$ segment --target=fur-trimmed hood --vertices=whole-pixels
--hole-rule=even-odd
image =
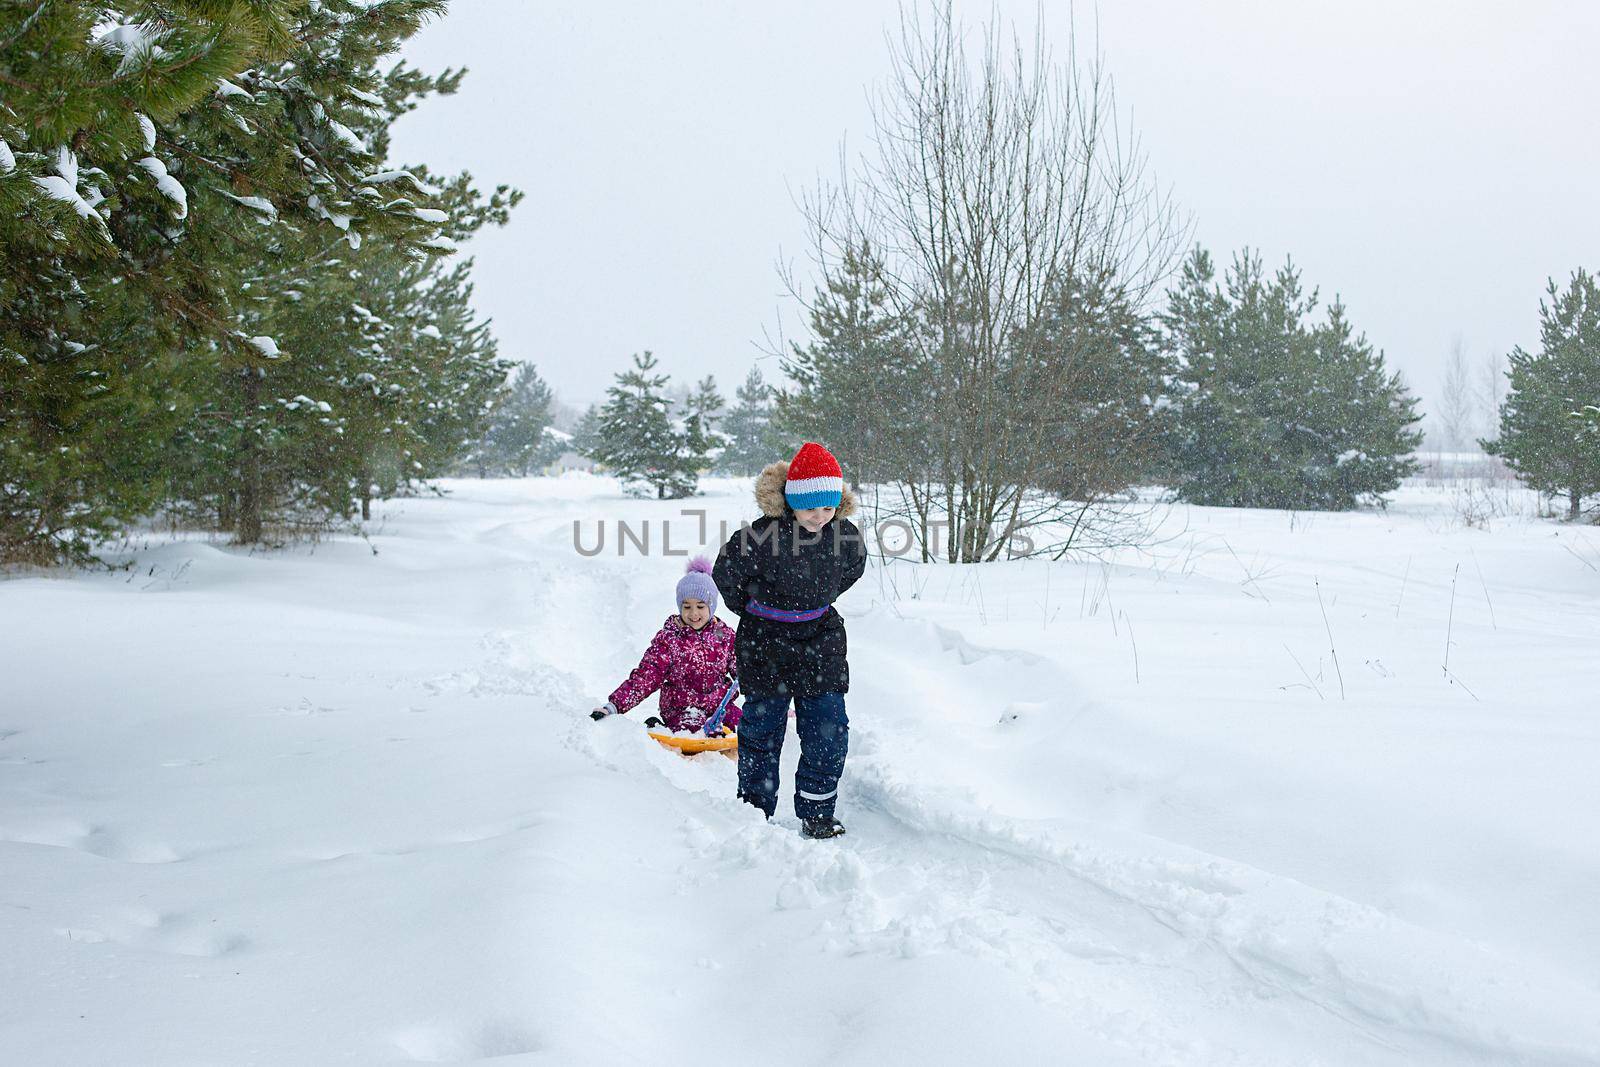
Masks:
[[[763,515],[778,518],[793,511],[788,506],[784,491],[789,464],[788,460],[779,460],[768,464],[756,478],[754,494],[757,504]],[[858,510],[856,498],[849,485],[845,484],[842,489],[841,502],[836,512],[836,518],[848,518]]]

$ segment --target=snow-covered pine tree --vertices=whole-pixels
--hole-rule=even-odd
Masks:
[[[209,231],[226,236],[231,254],[242,263],[230,312],[243,343],[221,346],[195,403],[215,417],[198,425],[177,445],[213,458],[202,483],[174,487],[180,500],[217,499],[216,513],[244,544],[261,538],[265,523],[276,518],[327,522],[448,466],[439,449],[457,450],[477,432],[489,397],[502,374],[486,329],[471,317],[466,269],[434,262],[481,225],[502,222],[518,195],[502,188],[486,198],[473,189],[468,175],[437,183],[423,167],[402,168],[386,160],[389,123],[430,94],[455,92],[459,71],[428,77],[400,64],[378,67],[441,3],[408,0],[371,7],[344,1],[297,8],[296,46],[282,62],[259,65],[218,91],[222,106],[235,109],[231,121],[180,125],[171,136],[239,171],[255,167],[268,178],[241,197],[239,187],[218,187],[210,170],[195,181],[194,200],[217,205]]]
[[[289,23],[279,5],[179,2],[164,4],[0,3],[0,407],[0,562],[92,559],[92,545],[155,503],[162,488],[154,455],[182,417],[181,398],[170,391],[185,347],[218,323],[204,299],[204,271],[170,274],[160,265],[184,239],[190,209],[181,177],[185,164],[170,144],[158,143],[157,129],[206,107],[216,85],[289,43]]]
[[[370,514],[371,501],[406,492],[417,483],[444,474],[480,436],[508,365],[497,357],[495,339],[471,309],[470,263],[415,256],[376,240],[334,258],[283,287],[260,326],[279,339],[292,354],[269,380],[274,390],[271,407],[261,415],[272,427],[262,447],[263,509],[268,516],[314,522]],[[231,399],[226,392],[214,398],[219,407]]]
[[[1576,426],[1574,433],[1579,448],[1590,455],[1600,455],[1600,404],[1586,405],[1572,415]]]
[[[715,466],[728,441],[727,435],[718,429],[725,402],[716,385],[714,376],[708,375],[699,382],[685,400],[683,405],[684,451],[683,462],[688,471],[697,477],[700,470]]]
[[[772,427],[774,411],[773,388],[766,383],[758,367],[752,367],[735,394],[735,401],[723,420],[722,429],[728,441],[717,462],[716,469],[725,474],[744,477],[754,476],[768,463],[781,454],[782,448]]]
[[[525,477],[532,471],[543,468],[559,454],[559,443],[545,432],[551,423],[552,390],[532,364],[516,366],[505,393],[495,406],[484,451],[488,468]]]
[[[1050,300],[1033,327],[1033,336],[1017,345],[1020,354],[1010,385],[1017,410],[1036,422],[1052,445],[1053,462],[1041,478],[1041,487],[1072,501],[1092,502],[1125,491],[1129,486],[1161,475],[1174,420],[1165,404],[1168,380],[1176,365],[1162,347],[1158,330],[1110,274],[1066,275],[1051,291]],[[1042,405],[1032,398],[1049,397]]]
[[[261,537],[276,400],[293,399],[263,382],[294,358],[271,334],[255,328],[270,309],[274,272],[288,267],[313,275],[342,241],[351,254],[372,240],[424,254],[447,254],[471,220],[445,208],[423,173],[386,164],[387,125],[426,93],[451,91],[460,74],[428,78],[402,65],[378,67],[424,20],[444,11],[444,0],[326,0],[278,5],[179,2],[171,4],[12,4],[0,10],[7,92],[0,114],[0,200],[6,261],[6,342],[14,369],[56,362],[53,384],[39,390],[7,380],[2,449],[87,458],[78,464],[55,461],[6,478],[7,526],[34,543],[60,544],[63,524],[83,545],[149,504],[157,466],[148,456],[165,437],[183,451],[163,465],[171,489],[214,485],[217,516],[247,542]],[[493,197],[467,214],[496,211]],[[59,443],[39,448],[41,427]],[[121,435],[116,448],[101,447],[106,436]],[[75,382],[76,396],[63,396],[61,385]]]
[[[1600,286],[1593,275],[1579,268],[1564,291],[1551,279],[1540,305],[1540,349],[1533,354],[1517,347],[1509,354],[1509,391],[1500,409],[1499,436],[1483,443],[1487,451],[1502,456],[1524,481],[1541,492],[1566,498],[1568,519],[1578,519],[1585,498],[1600,492],[1600,437],[1586,431],[1584,408],[1600,395]]]
[[[599,464],[603,463],[600,457],[601,445],[601,405],[591,403],[584,410],[577,420],[574,426],[570,447],[579,454]]]
[[[1306,296],[1292,261],[1267,278],[1258,257],[1247,250],[1238,255],[1219,286],[1209,254],[1197,247],[1185,262],[1163,318],[1169,350],[1179,359],[1175,459],[1179,497],[1200,505],[1344,510],[1393,490],[1415,465],[1411,455],[1420,442],[1416,401],[1363,336],[1355,335],[1340,302],[1333,303],[1324,322],[1309,321],[1318,303],[1316,292]]]
[[[272,300],[281,269],[309,273],[312,285],[324,285],[329,271],[348,270],[359,293],[352,302],[385,303],[374,290],[406,284],[406,258],[451,253],[460,237],[509,205],[503,192],[483,202],[460,177],[452,188],[436,185],[422,168],[403,169],[386,160],[389,123],[430,94],[454,92],[460,72],[427,77],[401,64],[379,67],[429,17],[444,11],[438,0],[404,0],[372,6],[347,0],[298,7],[294,48],[284,62],[257,67],[237,79],[244,92],[225,97],[241,109],[243,141],[231,144],[211,128],[195,131],[197,140],[215,146],[225,158],[267,165],[278,155],[284,177],[245,204],[259,215],[255,241],[267,306],[239,309],[243,335],[273,337],[273,329],[291,329],[304,304]],[[417,426],[401,396],[426,406],[443,396],[421,378],[428,357],[449,358],[401,308],[410,298],[398,291],[389,315],[367,308],[388,327],[380,358],[370,336],[352,350],[339,348],[348,332],[300,332],[313,346],[300,354],[289,345],[246,345],[224,353],[222,381],[232,376],[238,387],[211,399],[213,407],[237,412],[216,430],[237,440],[226,473],[239,542],[257,541],[273,509],[307,507],[324,517],[341,517],[348,501],[391,490],[426,472]],[[318,454],[313,432],[299,449],[296,434],[311,428],[304,419],[283,421],[284,410],[301,395],[329,404],[305,385],[327,390],[366,373],[376,377],[398,414],[352,411],[338,442]],[[370,366],[356,366],[363,351],[373,355]],[[362,429],[384,436],[368,440]],[[286,373],[289,360],[302,364]]]
[[[882,280],[886,265],[866,241],[846,247],[826,275],[808,310],[812,339],[804,346],[794,342],[780,362],[793,387],[777,394],[773,422],[776,433],[786,439],[823,441],[832,450],[852,481],[881,481],[926,468],[930,453],[926,430],[937,385],[931,366],[906,339],[910,326],[894,311]]]
[[[1595,447],[1600,447],[1600,404],[1586,405],[1574,414],[1580,425],[1579,433],[1581,437],[1587,441],[1592,442]]]
[[[697,485],[697,475],[685,469],[684,435],[670,420],[666,390],[670,376],[654,373],[658,362],[649,350],[633,356],[633,368],[618,374],[597,417],[596,438],[591,456],[608,467],[630,494],[641,495],[653,488],[659,500],[692,495]]]
[[[421,356],[418,363],[424,378],[414,399],[419,409],[414,422],[414,455],[408,474],[411,482],[395,488],[410,490],[416,482],[437,478],[452,469],[459,457],[480,439],[491,416],[493,399],[503,384],[511,361],[501,358],[488,321],[480,318],[472,306],[473,286],[469,280],[474,261],[468,259],[440,273],[422,290],[422,315],[412,322]],[[554,458],[546,438],[531,462],[538,466]]]

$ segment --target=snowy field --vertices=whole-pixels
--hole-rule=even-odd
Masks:
[[[538,1064],[1600,1064],[1600,530],[1517,518],[1462,524],[1445,490],[1407,489],[1387,511],[1345,515],[1177,509],[1163,545],[1107,563],[872,567],[840,604],[850,632],[852,748],[838,810],[850,833],[832,843],[800,840],[786,794],[773,825],[734,800],[734,764],[716,754],[685,760],[648,740],[635,714],[595,724],[586,715],[620,681],[668,612],[684,558],[659,554],[662,521],[676,549],[698,547],[699,524],[674,502],[624,500],[607,479],[448,482],[449,498],[390,502],[371,536],[254,555],[204,542],[151,538],[128,573],[0,580],[0,1063],[8,1065],[284,1065],[479,1061]],[[709,539],[755,513],[744,483],[711,481]],[[616,555],[616,519],[654,520],[652,555]],[[586,559],[572,547],[575,518],[590,545],[606,518],[606,553]]]

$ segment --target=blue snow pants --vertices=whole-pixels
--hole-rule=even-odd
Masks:
[[[804,820],[833,816],[838,784],[847,756],[848,724],[843,693],[832,692],[811,696],[794,697],[801,756],[796,774],[795,815]],[[769,818],[776,813],[780,756],[785,736],[790,695],[746,695],[742,717],[738,725],[738,797],[763,810]]]

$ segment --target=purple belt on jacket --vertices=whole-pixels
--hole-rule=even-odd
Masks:
[[[811,621],[821,617],[831,605],[825,605],[819,608],[791,611],[780,609],[763,604],[751,597],[746,606],[746,612],[762,618],[778,621],[793,622]]]

